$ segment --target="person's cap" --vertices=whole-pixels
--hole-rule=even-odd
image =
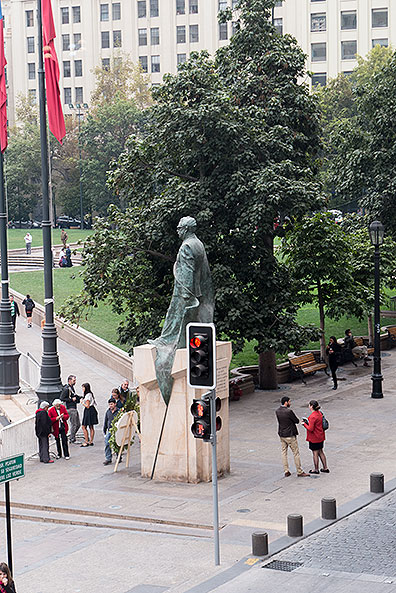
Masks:
[[[59,399],[55,399],[53,402],[54,407],[56,405],[62,404],[61,400]]]
[[[40,409],[45,409],[43,408],[49,407],[50,404],[46,401],[42,401],[40,405]]]
[[[115,398],[111,397],[110,399],[109,397],[108,403],[116,403],[116,402]]]

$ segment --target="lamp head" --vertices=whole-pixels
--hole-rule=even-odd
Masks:
[[[383,244],[384,236],[384,228],[383,224],[379,221],[373,221],[369,226],[369,231],[371,243],[375,246],[380,246]]]

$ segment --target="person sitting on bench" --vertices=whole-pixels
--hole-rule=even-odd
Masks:
[[[352,354],[360,358],[364,358],[364,366],[369,366],[367,362],[371,360],[368,356],[368,351],[367,346],[364,345],[360,346],[356,345],[354,338],[350,329],[345,329],[345,336],[344,340],[345,348],[351,350]]]

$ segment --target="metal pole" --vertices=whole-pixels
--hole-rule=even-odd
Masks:
[[[216,397],[216,391],[215,389],[210,392],[210,403],[211,425],[212,462],[212,475],[213,497],[213,519],[214,533],[215,555],[215,564],[216,566],[220,565],[220,556],[219,533],[219,522],[218,499],[218,489],[217,466],[217,448],[216,425],[216,407],[215,403]]]
[[[78,113],[78,135],[79,157],[79,178],[80,200],[80,227],[83,231],[84,226],[83,219],[84,214],[83,213],[83,198],[82,175],[82,171],[81,154],[80,131],[80,108],[79,106]]]
[[[383,398],[382,385],[383,377],[381,371],[380,333],[380,256],[380,249],[378,244],[375,244],[375,251],[374,259],[375,267],[375,291],[374,298],[375,296],[374,309],[374,364],[372,376],[372,392],[371,397],[377,399]]]
[[[6,520],[7,542],[8,564],[12,576],[13,573],[13,565],[12,550],[11,527],[11,520],[10,497],[10,487],[9,482],[5,482],[5,492],[6,514]]]
[[[11,306],[9,298],[9,288],[7,244],[7,219],[5,195],[4,170],[4,162],[3,155],[0,151],[0,237],[1,259],[1,291],[0,314],[0,394],[16,394],[19,390],[19,359],[20,353],[16,350],[15,337],[11,317]]]
[[[40,383],[36,391],[40,402],[45,400],[51,403],[55,399],[59,397],[62,389],[59,359],[57,351],[57,334],[54,321],[53,276],[52,277],[53,261],[50,214],[49,209],[49,177],[48,154],[46,111],[43,49],[41,0],[37,0],[38,12],[38,71],[39,93],[40,131],[41,155],[42,183],[43,207],[43,219],[42,223],[44,256],[45,324],[42,334],[43,342],[43,348]]]

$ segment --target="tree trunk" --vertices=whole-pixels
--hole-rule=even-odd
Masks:
[[[278,387],[277,377],[276,358],[274,350],[270,350],[259,354],[259,372],[258,376],[259,382],[259,388],[269,390],[277,389]]]
[[[369,344],[372,346],[374,343],[373,323],[372,315],[373,314],[369,314],[367,319],[368,323],[368,330]]]
[[[322,293],[321,284],[319,279],[317,284],[318,296],[318,304],[320,320],[320,355],[322,360],[326,360],[326,353],[325,330],[325,318],[323,298]]]

